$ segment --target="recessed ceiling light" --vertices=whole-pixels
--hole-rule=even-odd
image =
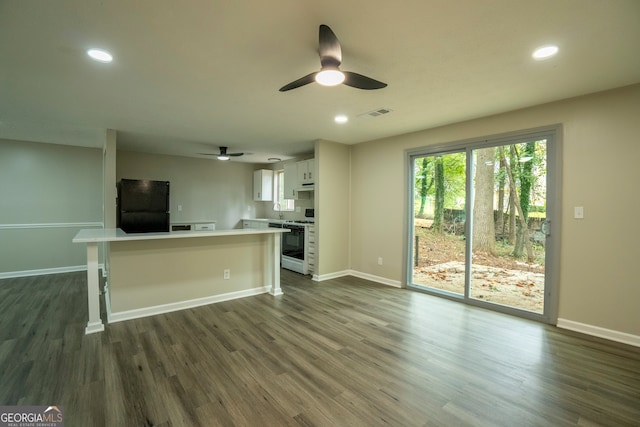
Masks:
[[[336,117],[335,115],[334,121],[337,123],[344,123],[348,122],[348,117],[345,115],[337,115]]]
[[[90,49],[86,52],[91,58],[99,62],[108,63],[112,61],[113,60],[113,56],[107,51],[100,49]]]
[[[268,161],[278,162],[281,161],[281,158],[274,157],[270,157],[269,159],[268,157]]]
[[[548,45],[537,48],[533,53],[532,57],[537,60],[541,60],[549,58],[557,54],[559,50],[558,46],[554,45]]]

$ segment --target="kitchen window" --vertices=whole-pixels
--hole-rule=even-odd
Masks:
[[[294,200],[284,198],[284,170],[278,170],[274,172],[274,194],[277,197],[274,197],[274,211],[294,211]]]

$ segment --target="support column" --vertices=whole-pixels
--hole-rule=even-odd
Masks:
[[[98,242],[89,242],[86,244],[87,248],[87,275],[88,315],[89,319],[85,330],[85,334],[89,334],[104,331],[104,325],[100,316],[99,289],[98,255]]]
[[[270,234],[271,244],[269,245],[273,249],[270,251],[269,264],[271,283],[271,289],[269,293],[274,296],[282,295],[283,293],[280,286],[280,264],[281,242],[281,233]]]

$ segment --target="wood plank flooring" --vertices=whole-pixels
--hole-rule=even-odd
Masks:
[[[316,283],[303,276],[283,270],[283,296],[274,298],[268,294],[147,318],[108,325],[102,334],[83,335],[86,318],[85,273],[78,273],[0,280],[0,405],[63,405],[67,426],[513,426],[640,426],[640,349],[583,336],[545,325],[496,313],[411,291],[396,289],[349,277]]]

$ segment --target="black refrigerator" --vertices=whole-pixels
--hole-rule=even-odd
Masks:
[[[124,232],[131,233],[166,232],[170,231],[169,193],[170,185],[169,181],[136,180],[122,179],[118,186],[118,225]]]

